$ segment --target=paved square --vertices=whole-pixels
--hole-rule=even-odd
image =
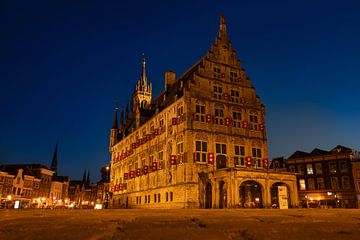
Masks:
[[[159,210],[126,210],[119,209],[115,210],[0,210],[0,239],[10,240],[15,239],[223,239],[333,239],[360,239],[360,210],[356,209],[291,209],[287,210],[269,209],[241,209],[221,210],[217,209],[207,210],[194,209],[174,210],[163,209]]]

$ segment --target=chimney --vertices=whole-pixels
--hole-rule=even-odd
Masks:
[[[171,71],[166,71],[165,74],[165,91],[167,91],[172,84],[175,83],[176,79],[176,76],[175,72]]]

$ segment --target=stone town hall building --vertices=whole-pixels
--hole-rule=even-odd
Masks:
[[[110,206],[116,208],[222,208],[249,207],[269,207],[274,204],[278,204],[278,186],[287,186],[289,207],[298,204],[296,178],[294,174],[270,172],[269,165],[265,123],[265,109],[256,93],[229,40],[224,16],[221,16],[219,33],[207,54],[177,79],[174,72],[165,72],[165,89],[157,98],[152,98],[152,85],[148,84],[144,59],[140,79],[135,87],[130,105],[121,111],[120,125],[118,121],[118,113],[116,109],[110,140],[111,164],[111,178],[110,183],[112,195]]]

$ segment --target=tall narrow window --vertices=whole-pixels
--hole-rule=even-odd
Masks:
[[[322,174],[323,172],[322,167],[322,163],[317,163],[315,164],[316,174]]]
[[[218,99],[222,99],[222,95],[223,91],[222,92],[222,87],[220,86],[215,85],[214,87],[213,85],[214,97],[214,98]]]
[[[351,189],[350,178],[349,176],[343,176],[341,177],[342,181],[342,188],[347,190],[350,189]]]
[[[160,151],[158,154],[158,161],[159,161],[158,165],[159,169],[164,169],[165,168],[164,164],[163,151]]]
[[[231,101],[235,103],[239,103],[239,91],[233,90],[231,90]]]
[[[237,72],[232,72],[231,70],[230,75],[230,81],[233,82],[237,82],[238,75]]]
[[[221,73],[220,68],[215,67],[213,68],[213,72],[214,74],[213,73],[214,78],[221,78]]]
[[[226,144],[224,144],[216,143],[216,153],[219,154],[226,154]]]
[[[336,162],[329,162],[328,164],[329,168],[329,172],[333,174],[337,172]]]
[[[196,104],[195,111],[196,109],[195,114],[195,119],[196,121],[205,122],[205,105]]]
[[[308,178],[308,186],[309,190],[315,190],[315,183],[313,178]]]
[[[245,151],[244,146],[235,146],[235,147],[234,151],[235,149],[234,162],[235,166],[245,166]]]
[[[340,172],[342,173],[346,173],[348,170],[347,162],[345,161],[341,161],[339,164]]]
[[[299,189],[302,190],[306,190],[305,179],[299,179]]]
[[[235,111],[233,111],[233,127],[240,128],[241,128],[241,112]]]
[[[307,169],[307,173],[308,175],[312,175],[313,173],[313,168],[312,164],[308,164],[306,165]]]
[[[215,124],[223,125],[224,123],[224,110],[220,108],[215,108]]]
[[[337,177],[331,177],[331,187],[334,191],[335,190],[339,189],[339,182]]]
[[[317,188],[318,190],[325,189],[325,185],[324,178],[317,178]]]
[[[207,161],[207,151],[208,153],[207,146],[207,142],[200,141],[196,141],[195,147],[196,152],[195,153],[195,161],[197,162],[201,162],[206,163]]]
[[[262,167],[261,162],[262,153],[261,155],[261,149],[256,148],[252,148],[253,165],[255,167],[260,167],[258,168]]]
[[[255,114],[250,114],[249,121],[250,119],[249,124],[249,129],[252,130],[258,130],[258,116]]]

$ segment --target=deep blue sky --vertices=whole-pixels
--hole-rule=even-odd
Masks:
[[[93,181],[98,180],[100,167],[109,161],[108,147],[109,131],[112,124],[115,97],[121,105],[127,100],[140,73],[142,52],[148,57],[147,71],[149,80],[153,83],[155,96],[163,89],[163,72],[170,69],[176,72],[178,76],[205,54],[216,37],[220,12],[225,13],[230,39],[267,110],[266,118],[270,158],[277,156],[288,156],[296,150],[310,151],[316,147],[328,149],[340,144],[359,149],[360,123],[360,1],[244,1],[223,1],[217,0],[187,1],[30,1],[3,0],[0,4],[0,25],[1,29],[0,46],[0,163],[28,163],[37,162],[49,165],[55,144],[59,139],[59,173],[80,179],[85,168],[90,169]]]

